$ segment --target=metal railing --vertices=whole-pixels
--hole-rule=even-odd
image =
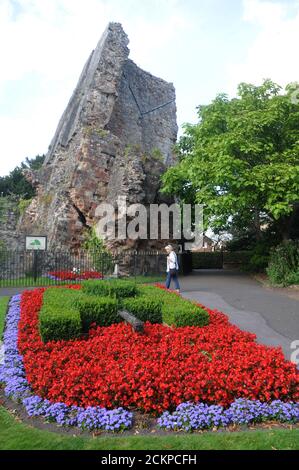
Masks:
[[[112,276],[120,275],[134,277],[140,276],[163,278],[166,268],[166,257],[165,253],[154,251],[139,252],[133,251],[127,251],[114,253],[98,252],[93,252],[82,250],[76,252],[66,251],[58,251],[48,250],[44,251],[34,250],[12,251],[4,250],[0,252],[0,287],[15,287],[44,286],[60,284],[73,282],[78,283],[87,278],[100,277],[108,278]]]

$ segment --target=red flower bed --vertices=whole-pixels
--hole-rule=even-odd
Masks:
[[[23,358],[27,377],[35,393],[52,401],[61,401],[69,405],[101,405],[109,408],[117,406],[134,407],[147,411],[161,412],[172,408],[185,401],[202,401],[227,405],[237,397],[267,401],[275,399],[292,400],[299,400],[299,381],[295,365],[285,360],[281,350],[260,345],[255,342],[255,335],[244,332],[229,323],[225,315],[217,311],[208,310],[211,320],[207,327],[187,327],[172,329],[162,325],[146,325],[146,335],[140,335],[132,331],[131,327],[124,323],[105,328],[101,327],[90,330],[88,339],[69,342],[62,341],[43,344],[38,333],[38,316],[42,301],[43,289],[23,293],[22,298],[18,345]]]
[[[72,271],[53,271],[49,272],[49,277],[53,278],[56,280],[76,280],[97,279],[102,279],[103,277],[102,273],[97,272],[93,271],[85,271],[81,273],[77,273]]]

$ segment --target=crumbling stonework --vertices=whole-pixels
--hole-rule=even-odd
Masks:
[[[90,56],[82,72],[77,86],[59,123],[42,168],[36,173],[27,173],[27,177],[37,189],[37,195],[22,218],[19,229],[23,234],[48,235],[48,248],[79,248],[84,238],[84,231],[95,223],[95,210],[100,203],[107,201],[116,204],[117,196],[126,196],[128,204],[135,203],[149,204],[163,202],[159,192],[161,175],[174,160],[172,148],[177,136],[175,93],[173,85],[142,70],[129,59],[128,39],[120,24],[110,23],[97,46]],[[134,249],[159,248],[162,242],[140,240],[109,243],[108,248],[115,249],[120,247]]]
[[[19,216],[18,199],[11,197],[0,197],[0,252],[5,249],[11,250],[15,250],[19,247],[19,242],[18,237],[16,233],[16,229],[18,221]]]

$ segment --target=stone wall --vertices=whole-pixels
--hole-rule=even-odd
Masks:
[[[0,251],[4,248],[8,249],[13,250],[20,248],[20,243],[18,234],[16,232],[19,217],[18,200],[14,198],[10,197],[0,197]]]
[[[177,135],[175,92],[173,85],[142,70],[129,59],[128,39],[120,24],[110,23],[97,46],[88,59],[80,77],[78,84],[58,125],[43,166],[37,173],[27,173],[27,177],[37,189],[37,195],[22,218],[18,230],[24,234],[47,235],[49,248],[54,249],[68,248],[77,249],[82,245],[86,230],[96,223],[95,210],[99,204],[106,201],[116,204],[117,196],[126,196],[129,203],[141,203],[147,205],[153,202],[159,203],[165,200],[159,192],[161,175],[174,161],[173,148]],[[167,241],[126,241],[115,241],[107,245],[112,249],[158,249]]]

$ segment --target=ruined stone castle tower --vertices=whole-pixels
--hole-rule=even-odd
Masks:
[[[173,85],[142,70],[129,58],[128,39],[120,24],[110,22],[96,48],[91,54],[84,67],[75,90],[60,120],[42,168],[38,172],[28,174],[27,178],[37,187],[37,195],[22,218],[19,228],[23,233],[38,235],[48,235],[48,248],[79,248],[83,240],[85,229],[92,226],[95,221],[95,210],[99,203],[105,201],[115,204],[118,196],[126,196],[128,204],[136,203],[149,204],[163,201],[159,192],[161,174],[174,162],[172,149],[177,136],[175,93]],[[159,241],[136,241],[132,242],[124,241],[122,246],[136,249],[159,248]],[[110,243],[109,248],[115,249],[120,247],[120,242]]]

